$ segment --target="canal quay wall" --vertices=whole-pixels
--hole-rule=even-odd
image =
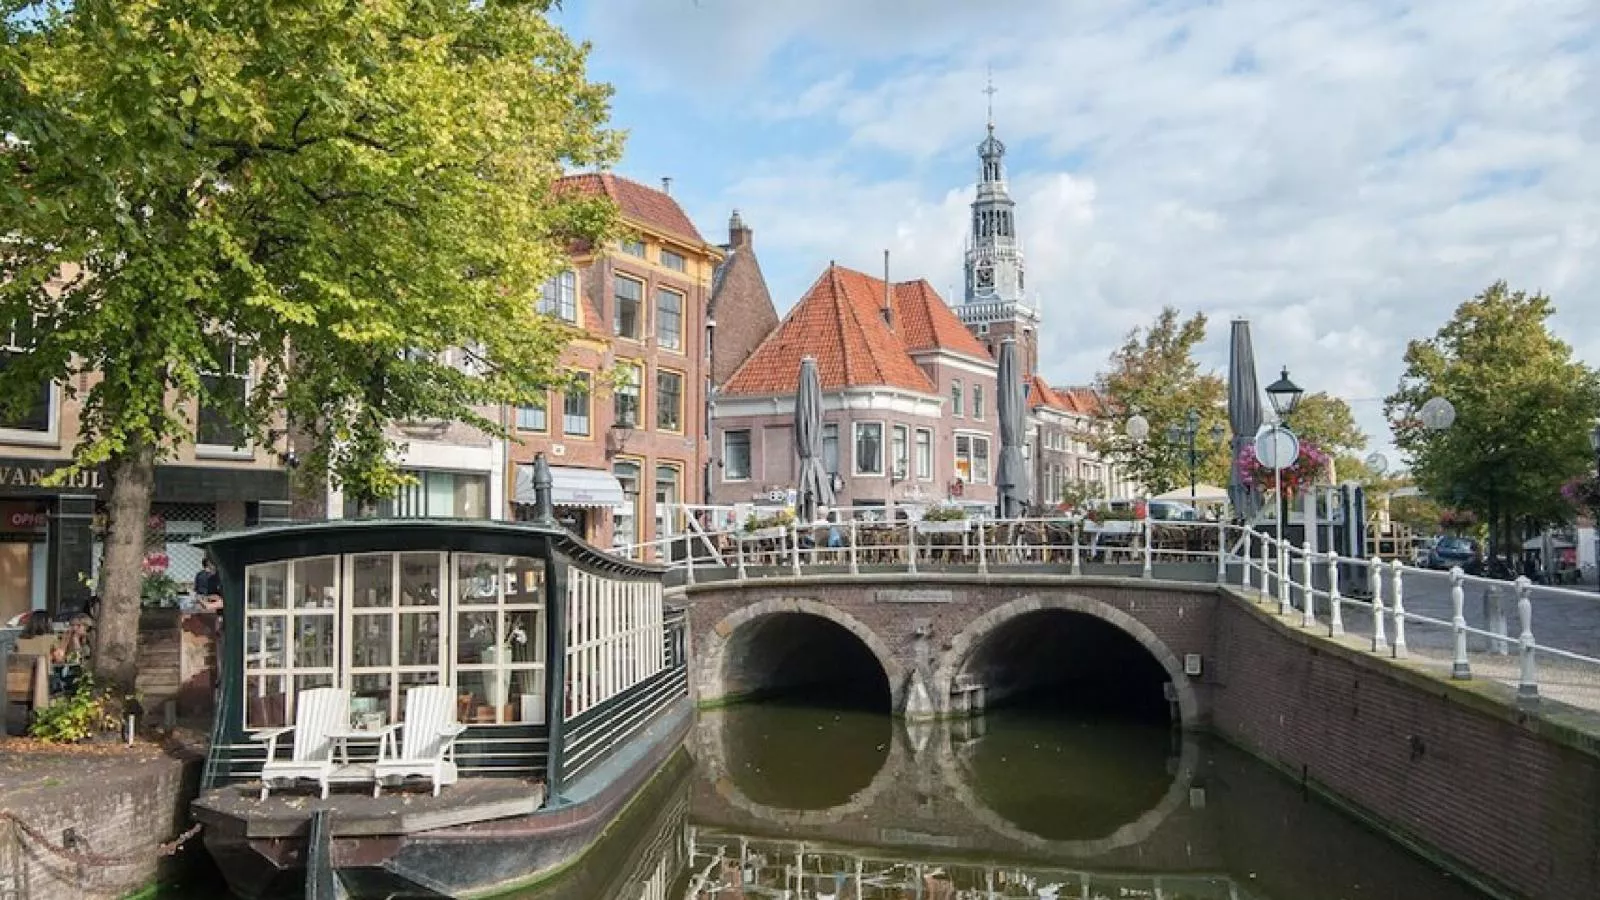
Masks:
[[[1434,665],[1373,655],[1365,638],[1334,639],[1302,628],[1246,597],[1228,589],[1216,615],[1217,653],[1211,670],[1214,730],[1421,854],[1435,859],[1495,895],[1553,900],[1591,900],[1600,894],[1600,732],[1586,714],[1554,702],[1520,709],[1510,688],[1490,681],[1454,681]]]
[[[183,832],[189,823],[188,804],[199,786],[200,760],[172,758],[149,744],[129,748],[91,746],[86,753],[18,752],[0,743],[0,811],[10,814],[0,818],[0,900],[114,900],[139,892],[177,872],[182,856],[162,856],[161,845]],[[202,852],[196,840],[183,853]]]
[[[1215,732],[1416,851],[1457,873],[1492,895],[1547,900],[1591,900],[1600,894],[1600,719],[1548,700],[1532,708],[1518,707],[1513,690],[1490,680],[1454,681],[1433,663],[1374,655],[1363,637],[1329,638],[1324,625],[1310,631],[1251,594],[1213,585],[1112,578],[942,573],[921,576],[831,575],[695,585],[670,594],[689,608],[694,697],[710,707],[750,696],[773,671],[763,662],[782,646],[776,615],[797,614],[825,617],[863,642],[888,675],[894,711],[909,722],[962,716],[963,665],[1007,622],[1037,610],[1054,609],[1091,614],[1126,631],[1151,653],[1170,675],[1183,726]]]

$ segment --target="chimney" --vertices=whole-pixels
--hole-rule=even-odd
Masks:
[[[660,179],[661,183],[661,192],[669,196],[671,195],[672,177],[663,177]]]
[[[738,209],[734,209],[729,221],[729,247],[736,250],[741,249],[749,249],[752,243],[752,231],[745,224]]]
[[[892,330],[894,329],[894,319],[892,303],[892,288],[890,280],[890,250],[884,249],[884,292],[882,310],[882,316],[886,325]]]

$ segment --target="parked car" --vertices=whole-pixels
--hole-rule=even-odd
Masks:
[[[1413,565],[1419,567],[1429,567],[1433,548],[1438,543],[1438,538],[1431,537],[1419,539],[1414,546]]]
[[[1429,552],[1427,568],[1445,571],[1458,565],[1468,574],[1476,575],[1482,573],[1483,563],[1481,551],[1476,542],[1465,538],[1455,537],[1445,537],[1438,540]]]

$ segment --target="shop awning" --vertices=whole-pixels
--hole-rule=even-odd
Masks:
[[[594,469],[552,466],[552,502],[555,507],[611,508],[624,505],[625,499],[621,484],[610,472]],[[533,465],[517,465],[513,503],[531,505],[535,503],[533,476]]]

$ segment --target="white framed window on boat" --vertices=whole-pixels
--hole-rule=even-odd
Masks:
[[[310,688],[333,685],[336,675],[339,615],[340,574],[337,556],[326,556],[252,566],[246,572],[245,622],[245,727],[253,729],[284,726],[293,722],[295,694]]]
[[[545,586],[543,561],[535,558],[456,554],[454,560],[456,627],[455,677],[459,721],[472,724],[542,724],[545,720]]]
[[[343,683],[351,692],[351,718],[368,727],[398,721],[403,715],[405,690],[410,687],[441,683],[445,668],[444,591],[445,554],[436,552],[354,554],[346,557],[348,594],[345,605],[348,640],[344,642]]]
[[[573,569],[568,578],[568,642],[567,646],[568,692],[565,703],[567,716],[579,715],[660,672],[664,667],[664,629],[660,582],[616,581]]]

